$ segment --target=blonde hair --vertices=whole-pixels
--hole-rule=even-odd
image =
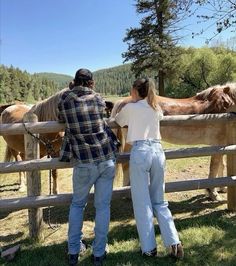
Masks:
[[[136,80],[135,80],[133,84],[133,87],[138,93],[141,98],[147,98],[147,101],[150,106],[155,110],[157,110],[161,111],[161,109],[158,103],[157,96],[156,92],[155,83],[152,78],[140,78]]]

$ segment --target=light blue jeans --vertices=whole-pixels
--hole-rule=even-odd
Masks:
[[[156,243],[153,220],[153,214],[157,219],[161,233],[161,236],[165,246],[167,247],[171,245],[180,243],[179,237],[170,211],[168,207],[168,203],[164,200],[164,193],[165,187],[164,182],[165,160],[165,155],[161,143],[157,140],[145,140],[141,141],[135,141],[131,149],[130,162],[130,171],[131,193],[135,218],[140,241],[142,252],[152,251],[156,247]]]
[[[93,252],[94,256],[98,257],[104,254],[107,241],[107,236],[109,228],[110,216],[110,203],[112,195],[113,186],[113,182],[115,174],[115,164],[114,160],[107,160],[99,163],[81,164],[76,165],[73,170],[73,199],[70,207],[69,218],[68,243],[68,248],[69,254],[78,254],[80,249],[80,243],[82,236],[83,218],[83,214],[87,201],[89,193],[94,184],[94,206],[96,210],[95,221],[95,226],[94,230],[95,236],[92,246],[93,246]]]

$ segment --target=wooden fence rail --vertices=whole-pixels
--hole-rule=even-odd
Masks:
[[[225,113],[221,114],[213,114],[191,115],[182,115],[168,116],[164,116],[164,118],[161,122],[161,126],[179,125],[181,122],[181,125],[200,124],[205,123],[214,125],[218,123],[222,123],[226,124],[229,121],[235,121],[236,114],[231,113]],[[61,124],[56,121],[46,121],[48,122],[26,123],[25,124],[28,130],[32,133],[51,133],[55,132],[64,131],[66,125]],[[0,124],[0,135],[10,135],[25,134],[26,132],[24,125],[21,123],[17,123],[13,124]],[[113,128],[118,126],[112,122],[108,124]]]
[[[0,163],[0,173],[9,173],[39,170],[58,169],[71,168],[74,166],[73,162],[60,162],[58,158],[41,158],[43,159],[24,160],[26,161],[10,162]],[[228,146],[220,146],[198,147],[191,148],[169,149],[165,149],[166,159],[177,159],[184,158],[197,157],[210,156],[214,154],[236,154],[236,145],[230,145]],[[117,163],[123,163],[129,160],[130,153],[121,153],[117,155]]]
[[[165,116],[163,121],[161,121],[161,126],[192,125],[199,125],[205,123],[212,126],[222,122],[225,126],[225,132],[228,138],[228,145],[223,146],[200,147],[169,150],[165,150],[166,158],[169,159],[184,158],[204,156],[210,156],[214,154],[227,154],[227,171],[228,177],[222,177],[214,179],[207,179],[189,180],[167,183],[166,186],[166,192],[171,192],[192,190],[216,187],[221,186],[228,186],[228,209],[236,212],[236,121],[236,114],[225,113],[223,114],[186,115],[169,116]],[[69,163],[59,162],[57,158],[52,159],[29,157],[27,161],[17,162],[0,163],[0,173],[6,173],[24,171],[28,171],[28,181],[31,185],[28,189],[28,197],[0,200],[0,211],[7,210],[29,209],[34,211],[30,213],[31,219],[29,223],[31,226],[30,234],[34,239],[39,237],[42,218],[42,212],[37,208],[48,206],[56,206],[69,204],[71,200],[71,194],[64,194],[52,196],[40,196],[40,175],[38,175],[40,170],[65,168],[69,168],[73,167],[73,163]],[[31,123],[31,119],[25,119],[25,124],[28,130],[33,134],[48,133],[63,131],[65,126],[55,121],[41,122],[35,122]],[[25,146],[28,147],[33,140],[32,136],[28,135],[22,123],[14,124],[0,124],[0,135],[10,135],[25,134]],[[114,197],[122,195],[128,195],[130,188],[128,187],[114,190]],[[122,153],[118,155],[117,162],[126,162],[129,158],[129,153]],[[109,123],[113,128],[117,126],[115,123]],[[29,154],[34,154],[34,152],[29,152]]]
[[[8,211],[6,212],[13,211],[23,209],[37,208],[41,207],[56,206],[60,206],[69,205],[71,201],[72,197],[72,193],[66,193],[64,194],[52,195],[24,197],[18,198],[9,199],[5,199],[1,200],[0,209],[2,211]],[[186,191],[202,189],[217,187],[226,186],[231,186],[236,185],[236,176],[232,176],[230,177],[219,177],[215,179],[205,179],[189,180],[173,182],[169,182],[165,184],[165,193]],[[122,197],[126,196],[126,197],[130,195],[130,186],[119,188],[114,189],[113,194],[113,199]],[[90,200],[93,196],[93,191],[90,195]]]

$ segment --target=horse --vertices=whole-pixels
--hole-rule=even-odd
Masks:
[[[8,107],[14,104],[1,104],[0,107],[0,116],[2,112]]]
[[[58,104],[60,100],[62,94],[70,88],[65,88],[54,95],[36,104],[31,107],[24,104],[20,104],[12,105],[8,107],[3,111],[1,115],[1,119],[0,123],[23,123],[23,116],[28,112],[32,112],[37,115],[39,122],[44,121],[58,121]],[[40,140],[40,158],[45,156],[58,157],[59,155],[61,145],[64,132],[58,132],[54,133],[40,134],[39,138]],[[5,152],[5,157],[4,161],[10,161],[12,157],[17,161],[25,160],[24,135],[4,135],[3,137],[7,144]],[[26,179],[24,173],[19,173],[19,190],[23,192],[26,188]],[[53,194],[58,194],[57,175],[57,169],[52,170],[53,186]],[[109,116],[110,113],[113,106],[113,103],[109,101],[105,101],[106,106],[104,112],[104,116]],[[50,144],[50,150],[49,152],[48,147],[46,144]]]
[[[218,85],[210,87],[198,93],[194,96],[189,98],[178,99],[159,96],[156,96],[164,115],[199,114],[231,112],[235,110],[236,96],[236,83],[228,83],[224,85]],[[205,124],[196,126],[194,125],[189,125],[185,126],[181,124],[177,126],[167,126],[161,127],[161,135],[163,140],[169,143],[190,145],[195,144],[220,145],[227,145],[227,137],[225,133],[225,126],[219,123],[212,128]],[[223,176],[224,163],[223,159],[223,155],[212,155],[211,158],[208,178],[214,178],[217,176]],[[116,130],[116,133],[122,143],[120,151],[128,152],[130,149],[130,145],[125,143],[125,137],[128,129],[123,128]],[[130,96],[116,102],[111,114],[111,120],[121,110],[124,105],[132,101]],[[129,185],[128,172],[128,162],[120,166],[119,171],[123,172],[123,185]],[[215,200],[219,200],[221,199],[215,187],[214,189],[208,189],[210,199]]]
[[[17,162],[18,161],[22,160],[20,153],[16,152],[13,150],[8,146],[6,147],[7,151],[5,152],[5,156],[4,161],[10,161],[13,156]],[[25,178],[24,173],[19,172],[19,191],[24,192],[26,187],[25,186]],[[1,104],[0,107],[0,117],[2,113],[6,108],[7,108],[15,104],[11,103],[9,104]],[[16,104],[24,104],[20,102]]]
[[[105,101],[106,105],[105,110],[106,118],[109,118],[111,114],[112,110],[114,106],[114,103],[111,101]]]
[[[58,113],[57,108],[61,95],[69,88],[65,88],[54,95],[36,104],[31,107],[27,105],[23,104],[17,105],[13,105],[7,108],[2,112],[1,117],[1,123],[23,123],[23,116],[28,112],[32,112],[37,115],[39,121],[54,121],[58,120],[57,115]],[[58,157],[61,145],[64,132],[58,132],[54,133],[41,134],[39,135],[40,143],[40,158],[41,158],[47,155],[53,157]],[[12,156],[14,157],[16,161],[25,160],[24,135],[2,135],[7,144],[5,154],[5,160],[9,161]],[[57,169],[52,170],[53,184],[53,194],[58,194],[57,183]],[[24,191],[26,185],[25,176],[20,175],[20,183],[19,187],[21,191]],[[50,153],[52,154],[49,154],[47,144],[51,144]]]

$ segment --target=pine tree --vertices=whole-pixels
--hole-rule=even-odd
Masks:
[[[180,38],[177,34],[178,27],[175,25],[188,13],[188,5],[185,4],[189,1],[177,0],[137,0],[136,9],[138,13],[143,15],[139,28],[131,28],[128,30],[124,41],[128,43],[128,51],[122,54],[125,59],[125,62],[130,60],[133,62],[132,69],[137,77],[144,73],[147,70],[155,71],[158,78],[159,95],[164,95],[164,81],[167,76],[174,73],[175,68],[178,68],[178,61],[180,53],[180,49],[176,46]]]

